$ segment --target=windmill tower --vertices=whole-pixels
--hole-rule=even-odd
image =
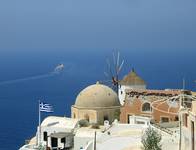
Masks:
[[[123,105],[125,100],[126,94],[126,90],[145,90],[147,85],[146,86],[146,82],[139,76],[137,74],[133,68],[130,73],[128,75],[124,76],[124,78],[120,81],[118,83],[118,87],[119,85],[118,90],[119,90],[118,93],[120,94],[118,94],[121,105]]]

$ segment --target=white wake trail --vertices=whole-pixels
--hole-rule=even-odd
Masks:
[[[18,79],[13,80],[5,81],[0,82],[0,85],[4,85],[17,83],[26,81],[31,80],[35,80],[49,77],[57,75],[63,72],[64,68],[64,64],[60,64],[58,65],[54,68],[53,72],[52,72],[45,74],[34,76],[24,78]]]
[[[50,73],[41,75],[40,75],[28,77],[25,78],[12,80],[0,82],[0,85],[4,85],[17,83],[26,81],[31,80],[35,80],[49,77],[57,75],[57,73],[53,72]]]

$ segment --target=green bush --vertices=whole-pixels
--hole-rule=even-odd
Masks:
[[[159,150],[163,149],[160,147],[162,147],[160,143],[162,138],[161,134],[160,134],[152,128],[150,127],[148,128],[147,129],[142,137],[142,141],[141,141],[143,145],[143,149],[146,150]]]
[[[45,146],[41,145],[39,145],[38,148],[38,150],[45,150],[46,149]]]
[[[84,120],[80,120],[79,123],[80,127],[88,127],[89,126],[89,122],[87,120],[83,119]]]
[[[120,118],[120,110],[116,110],[114,114],[114,118],[118,120],[119,122]]]

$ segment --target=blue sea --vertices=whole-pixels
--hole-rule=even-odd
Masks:
[[[58,63],[63,63],[65,67],[64,71],[60,74],[35,80],[28,80],[20,82],[2,85],[0,85],[0,132],[0,150],[13,150],[17,149],[24,144],[25,139],[29,139],[35,135],[37,124],[38,126],[38,100],[42,100],[45,102],[51,103],[54,107],[54,114],[42,114],[42,119],[48,115],[70,116],[70,108],[74,103],[77,95],[82,89],[91,84],[93,84],[98,80],[106,80],[103,72],[106,70],[106,58],[112,57],[112,51],[95,51],[83,52],[81,51],[76,54],[75,52],[68,52],[62,49],[60,53],[51,52],[45,53],[28,53],[18,54],[14,52],[13,54],[4,54],[0,56],[0,65],[1,71],[0,78],[0,82],[24,78],[46,74],[52,71]],[[121,58],[126,61],[121,73],[121,78],[130,71],[133,66],[136,71],[147,83],[149,88],[157,89],[172,88],[182,88],[182,79],[186,78],[186,88],[192,90],[196,90],[194,81],[196,78],[196,72],[194,68],[196,61],[194,58],[195,52],[188,53],[184,51],[172,52],[163,51],[156,52],[150,51],[146,52],[121,51]]]

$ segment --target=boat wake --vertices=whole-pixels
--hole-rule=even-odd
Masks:
[[[5,81],[0,82],[0,85],[4,85],[17,83],[31,80],[35,80],[45,78],[54,76],[59,74],[63,72],[64,68],[64,65],[62,64],[58,64],[60,65],[57,65],[53,71],[49,73],[40,75],[33,76],[24,78],[18,79],[13,80]]]

